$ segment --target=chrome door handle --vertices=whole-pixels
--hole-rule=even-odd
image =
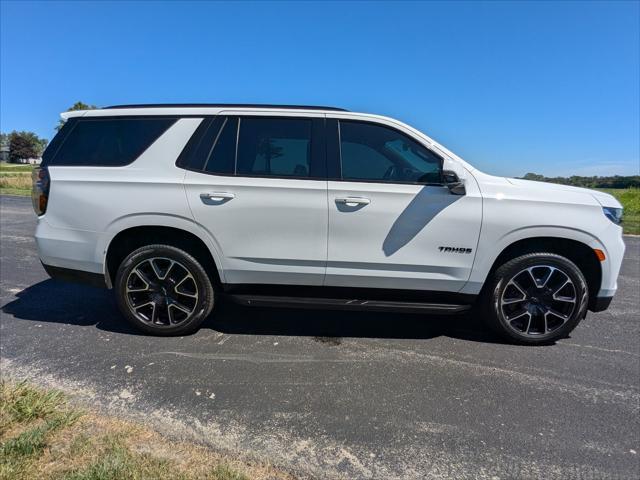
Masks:
[[[335,198],[335,202],[339,204],[343,204],[349,206],[366,205],[371,204],[370,199],[362,197],[346,197],[342,198]]]
[[[210,193],[202,193],[200,194],[200,198],[204,200],[212,200],[216,201],[223,200],[229,200],[235,198],[235,194],[227,192],[214,192]]]

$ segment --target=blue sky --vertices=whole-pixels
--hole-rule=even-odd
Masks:
[[[640,2],[408,2],[243,3],[171,2],[1,2],[0,128],[5,131],[26,129],[50,139],[59,113],[78,100],[102,106],[121,103],[168,102],[210,102],[320,104],[394,116],[422,130],[485,172],[516,177],[530,171],[549,175],[592,174],[640,174]]]

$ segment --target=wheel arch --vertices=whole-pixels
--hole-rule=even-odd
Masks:
[[[177,227],[153,224],[148,224],[129,227],[119,231],[112,237],[104,251],[104,264],[105,278],[108,288],[112,287],[119,265],[129,253],[145,245],[156,244],[167,244],[183,250],[195,257],[202,265],[210,277],[215,288],[219,288],[222,283],[222,272],[220,268],[220,263],[216,256],[205,240],[192,231]]]
[[[542,236],[521,239],[513,242],[504,248],[495,259],[487,275],[488,280],[499,266],[512,259],[528,253],[545,252],[561,255],[572,261],[581,271],[586,278],[589,294],[589,309],[593,306],[602,282],[602,266],[592,247],[580,241],[562,237]]]

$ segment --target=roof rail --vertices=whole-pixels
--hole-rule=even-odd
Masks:
[[[238,104],[206,103],[189,103],[187,104],[142,104],[116,105],[104,107],[102,109],[115,109],[138,108],[219,108],[258,108],[281,109],[316,110],[341,111],[349,111],[343,108],[320,106],[294,105],[255,104]]]

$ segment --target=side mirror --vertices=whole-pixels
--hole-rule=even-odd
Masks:
[[[451,193],[457,195],[465,195],[466,193],[464,182],[460,180],[457,174],[453,171],[448,170],[444,170],[442,174],[444,185],[448,187]]]

